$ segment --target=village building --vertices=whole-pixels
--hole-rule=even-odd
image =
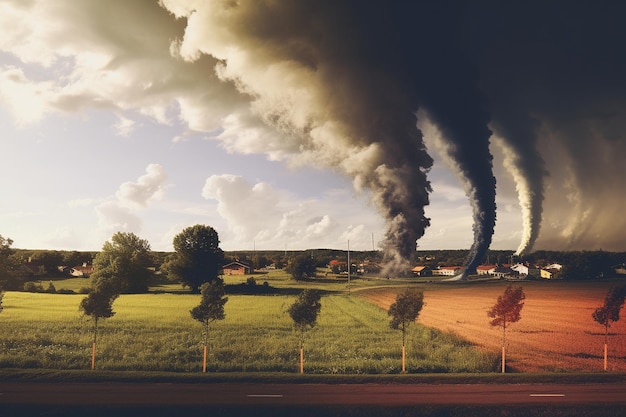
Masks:
[[[500,265],[495,268],[493,272],[494,277],[503,278],[515,275],[517,273],[511,269],[511,265],[509,264],[503,264],[505,265]]]
[[[559,270],[555,269],[544,268],[540,269],[540,277],[544,279],[552,279],[556,278],[557,274],[558,274]]]
[[[477,275],[482,276],[489,276],[494,275],[494,273],[497,267],[497,265],[479,265],[476,269]]]
[[[423,277],[432,276],[433,272],[430,267],[424,266],[414,266],[416,267],[412,268],[412,273],[414,276],[418,276]]]
[[[94,269],[93,265],[87,264],[88,263],[84,263],[80,266],[75,266],[69,269],[69,274],[74,277],[88,277],[93,273]]]
[[[462,273],[463,269],[461,266],[440,266],[440,267],[432,271],[433,275],[448,276],[454,276],[459,274]]]
[[[525,277],[529,276],[537,278],[541,277],[540,269],[533,265],[529,263],[519,263],[512,266],[511,269],[516,272],[522,277]]]
[[[223,275],[245,275],[253,273],[253,268],[246,264],[236,261],[227,264],[223,266]]]
[[[331,260],[328,265],[328,267],[331,271],[331,272],[336,274],[341,273],[349,271],[348,270],[347,262],[343,261],[335,260]]]

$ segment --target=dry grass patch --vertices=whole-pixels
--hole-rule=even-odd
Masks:
[[[591,313],[601,305],[610,286],[623,285],[623,282],[599,282],[587,283],[555,282],[520,282],[526,294],[525,305],[521,313],[522,319],[507,329],[507,348],[508,366],[520,372],[567,372],[574,371],[593,372],[602,370],[603,360],[603,328],[592,320]],[[425,305],[417,321],[426,326],[453,333],[488,351],[498,352],[501,346],[501,328],[490,326],[487,311],[493,306],[508,284],[503,282],[424,286]],[[619,321],[610,328],[609,344],[609,371],[626,372],[626,317]],[[375,289],[358,293],[383,309],[387,309],[401,289]]]

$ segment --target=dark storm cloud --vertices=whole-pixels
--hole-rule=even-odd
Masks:
[[[529,252],[539,237],[546,187],[552,196],[558,195],[561,201],[553,203],[552,211],[561,210],[560,216],[564,221],[545,234],[543,241],[565,248],[596,248],[607,247],[618,248],[612,241],[617,229],[623,232],[623,222],[612,208],[624,202],[618,190],[626,172],[621,161],[626,145],[624,138],[626,85],[624,78],[626,71],[626,32],[623,25],[626,6],[623,2],[603,1],[502,2],[484,1],[468,10],[470,53],[481,73],[481,86],[489,97],[493,129],[505,142],[515,171],[519,174],[518,188],[525,218],[525,236],[517,252]]]
[[[524,253],[541,246],[553,249],[622,249],[626,221],[622,215],[626,117],[625,49],[626,35],[622,22],[626,5],[617,1],[479,1],[233,0],[113,2],[104,9],[99,1],[57,1],[54,7],[43,1],[18,8],[40,18],[31,26],[17,25],[1,48],[11,48],[24,61],[50,65],[62,57],[75,67],[67,85],[40,83],[46,107],[72,111],[92,105],[124,110],[137,109],[165,124],[174,113],[193,131],[207,132],[232,152],[267,154],[270,159],[330,167],[352,178],[356,190],[367,190],[388,225],[383,244],[390,269],[404,269],[415,252],[415,245],[431,222],[424,213],[432,190],[427,176],[433,163],[416,122],[418,109],[442,134],[443,149],[465,188],[473,214],[473,242],[466,267],[470,271],[481,262],[491,243],[496,219],[496,182],[490,146],[493,132],[504,144],[505,165],[514,177],[522,210],[524,232],[517,252]],[[0,82],[27,85],[25,73],[5,67]],[[57,25],[41,25],[40,21],[62,22]],[[94,57],[83,53],[93,47]]]
[[[216,60],[215,72],[220,80],[236,87],[241,96],[249,99],[248,118],[237,118],[236,128],[224,136],[240,152],[260,152],[264,147],[292,162],[328,165],[353,178],[356,189],[370,189],[375,204],[388,223],[384,246],[391,269],[403,268],[414,252],[415,244],[430,223],[424,212],[431,189],[426,176],[432,164],[417,126],[416,113],[420,109],[443,135],[445,153],[460,178],[472,207],[474,239],[466,266],[470,272],[481,262],[491,243],[496,219],[496,182],[490,150],[491,130],[502,140],[506,167],[514,177],[523,217],[523,234],[517,253],[528,253],[536,245],[553,244],[559,248],[597,247],[603,238],[612,245],[626,225],[619,220],[617,207],[623,200],[616,191],[626,171],[620,157],[626,149],[624,138],[626,85],[623,81],[626,37],[621,20],[626,9],[620,2],[564,1],[539,2],[461,1],[211,1],[195,3],[174,0],[163,0],[162,5],[186,21],[184,36],[173,46],[180,56],[195,63],[205,54]],[[247,125],[251,115],[281,134],[273,139],[266,133],[246,142],[237,139],[237,130],[259,128]]]
[[[474,268],[488,249],[495,224],[495,181],[489,149],[489,119],[484,98],[477,87],[477,75],[462,48],[466,14],[460,2],[415,2],[299,1],[295,2],[272,2],[216,3],[221,7],[180,12],[189,22],[181,47],[182,54],[208,53],[223,61],[222,76],[240,86],[241,92],[251,96],[253,106],[266,123],[282,131],[299,143],[300,151],[311,156],[313,161],[336,167],[354,178],[355,187],[371,189],[374,201],[387,222],[388,229],[384,245],[388,263],[392,269],[404,268],[414,254],[416,242],[430,223],[424,212],[431,186],[425,176],[432,164],[416,124],[416,111],[423,106],[431,121],[439,127],[449,145],[447,149],[466,185],[474,215],[474,241],[468,267]],[[268,75],[268,69],[283,73],[279,80]],[[205,25],[211,29],[200,30]]]

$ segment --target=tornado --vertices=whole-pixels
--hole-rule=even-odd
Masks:
[[[386,267],[384,273],[403,273],[410,269],[418,241],[431,222],[424,214],[431,188],[427,176],[432,164],[417,126],[416,112],[422,106],[450,144],[450,154],[466,184],[474,219],[474,241],[466,267],[473,272],[489,246],[495,223],[495,179],[492,173],[492,158],[489,152],[489,119],[469,61],[462,57],[462,9],[457,2],[418,2],[288,1],[263,1],[253,2],[207,1],[189,7],[183,2],[168,0],[162,3],[178,16],[187,19],[185,34],[175,46],[183,58],[192,61],[205,54],[219,61],[214,70],[223,81],[235,85],[241,94],[250,97],[250,111],[266,125],[281,133],[290,164],[306,163],[331,167],[351,177],[356,190],[368,190],[375,205],[386,221],[387,231],[382,245]]]
[[[163,5],[179,17],[187,20],[184,36],[174,43],[182,58],[192,62],[207,54],[219,62],[214,69],[222,81],[234,85],[242,95],[249,97],[249,112],[281,135],[287,162],[292,165],[305,164],[330,167],[352,178],[355,190],[369,192],[372,201],[386,221],[387,231],[382,244],[387,273],[399,273],[410,269],[417,242],[431,222],[424,213],[431,189],[427,176],[433,162],[426,150],[415,116],[419,105],[414,76],[405,63],[407,48],[406,28],[395,30],[404,11],[396,5],[390,7],[378,2],[303,1],[256,1],[252,2],[206,1],[191,7],[186,2],[164,1]]]

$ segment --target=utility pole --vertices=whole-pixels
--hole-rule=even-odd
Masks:
[[[350,252],[350,246],[349,241],[348,239],[347,246],[348,251],[347,253],[348,273],[348,282],[347,286],[348,290],[348,295],[350,295],[350,287],[351,271]]]

